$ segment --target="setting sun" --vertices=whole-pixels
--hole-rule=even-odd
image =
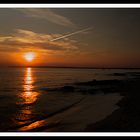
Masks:
[[[31,52],[29,52],[25,54],[24,57],[26,60],[30,62],[34,60],[35,56],[35,53]]]

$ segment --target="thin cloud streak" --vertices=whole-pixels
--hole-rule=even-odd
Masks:
[[[70,33],[66,35],[64,35],[60,37],[50,40],[51,41],[53,41],[51,42],[55,41],[66,38],[73,35],[87,31],[93,29],[93,27],[89,27],[89,28],[84,29],[71,33]]]

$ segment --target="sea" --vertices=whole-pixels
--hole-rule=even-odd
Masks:
[[[79,82],[83,82],[90,81],[94,79],[98,80],[119,79],[130,78],[126,76],[116,76],[112,73],[119,73],[140,72],[140,69],[98,69],[64,68],[42,68],[20,67],[10,67],[6,68],[0,68],[0,132],[34,131],[44,131],[43,127],[47,131],[72,131],[75,126],[77,132],[80,128],[85,127],[85,123],[81,126],[82,125],[76,125],[79,115],[76,116],[76,112],[80,108],[80,104],[77,108],[71,109],[71,117],[69,115],[68,111],[70,106],[75,103],[82,99],[82,98],[87,96],[77,93],[71,93],[73,94],[65,93],[51,93],[48,89],[52,88],[61,87],[71,84]],[[88,104],[88,106],[94,106],[94,110],[98,109],[98,104],[102,104],[102,102],[97,102],[96,100],[100,101],[104,100],[103,93],[99,96],[95,95],[86,95],[89,97],[82,104],[81,102],[81,108],[80,112],[84,114],[83,110],[86,110],[84,105],[82,109],[82,105],[89,101],[90,98],[90,103],[98,103],[96,104]],[[111,101],[110,97],[112,98],[112,103],[108,107],[107,114],[101,115],[104,117],[97,117],[103,119],[107,115],[112,112],[115,108],[114,104],[120,100],[120,94],[114,95],[116,94],[106,97],[105,101]],[[86,122],[90,123],[91,119],[90,121],[87,117],[80,118],[82,122]],[[75,119],[70,119],[73,117],[72,112],[75,114]],[[102,111],[102,107],[99,113],[100,115]],[[63,120],[67,120],[64,124]],[[51,129],[56,127],[57,125],[57,129]],[[74,120],[71,123],[70,120]],[[67,112],[64,114],[65,110]],[[98,114],[98,112],[95,113]]]

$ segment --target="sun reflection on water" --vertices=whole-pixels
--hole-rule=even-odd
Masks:
[[[32,74],[32,69],[31,68],[27,68],[26,71],[26,76],[25,74],[23,89],[24,87],[24,92],[21,94],[22,100],[21,104],[31,104],[35,102],[37,100],[39,93],[34,91],[34,85],[33,87],[34,80]]]
[[[31,122],[33,117],[34,117],[35,113],[35,107],[33,106],[34,104],[37,100],[40,94],[40,93],[35,91],[34,82],[35,82],[34,79],[32,72],[32,68],[27,68],[25,72],[23,87],[23,92],[18,95],[19,99],[17,103],[17,106],[18,104],[20,108],[19,109],[18,114],[17,112],[15,119],[16,117],[17,123],[18,125],[23,124],[29,122]]]

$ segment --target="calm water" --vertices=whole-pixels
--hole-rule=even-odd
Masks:
[[[86,81],[94,79],[100,80],[103,79],[117,79],[110,73],[119,72],[123,72],[140,71],[138,70],[121,70],[95,69],[75,69],[53,68],[1,68],[0,71],[0,131],[8,131],[13,130],[23,125],[33,122],[37,120],[41,120],[41,118],[45,117],[51,113],[63,107],[71,104],[76,101],[80,99],[81,95],[77,94],[73,94],[69,95],[65,94],[49,93],[46,88],[64,86],[62,85],[77,82]],[[125,78],[123,77],[116,77],[118,78]]]

